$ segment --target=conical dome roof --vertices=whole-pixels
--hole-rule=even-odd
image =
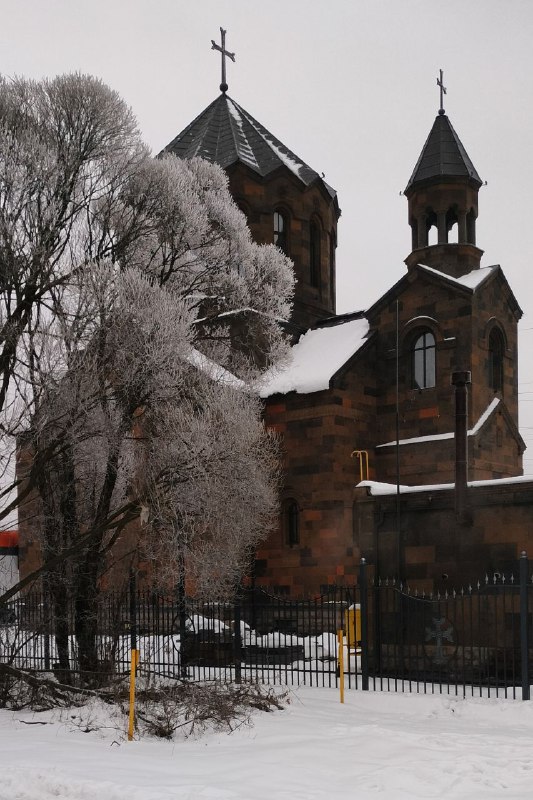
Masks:
[[[452,125],[448,117],[444,114],[439,114],[436,118],[405,191],[407,194],[417,184],[444,177],[458,177],[467,178],[479,187],[482,181]]]
[[[300,159],[224,92],[218,98],[207,107],[204,111],[167,145],[163,152],[170,152],[181,158],[200,156],[225,168],[237,162],[241,162],[260,175],[265,176],[283,165],[289,169],[307,186],[316,181],[321,181],[330,195],[335,199],[336,191],[323,181],[319,174]]]

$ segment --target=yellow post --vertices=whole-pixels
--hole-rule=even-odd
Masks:
[[[341,703],[344,703],[344,632],[341,628],[338,632],[338,650],[339,672],[340,700]]]
[[[359,461],[360,475],[360,481],[368,480],[369,474],[369,468],[368,451],[364,450],[354,450],[351,454],[352,458],[356,457]]]
[[[129,704],[129,713],[128,736],[128,741],[132,741],[134,729],[135,709],[135,685],[136,671],[139,660],[139,650],[132,648],[131,653],[130,687]]]

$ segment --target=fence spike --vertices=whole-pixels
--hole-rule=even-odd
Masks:
[[[481,587],[480,581],[478,579],[477,586],[478,592]]]

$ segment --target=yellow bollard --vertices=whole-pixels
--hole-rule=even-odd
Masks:
[[[339,672],[340,700],[341,703],[344,703],[344,632],[341,628],[338,632],[338,650]]]
[[[128,741],[132,741],[134,729],[135,709],[135,682],[137,666],[139,662],[139,650],[132,648],[131,653],[130,689],[129,702],[129,713],[128,736]]]

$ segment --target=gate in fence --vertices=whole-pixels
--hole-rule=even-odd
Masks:
[[[102,675],[128,672],[131,632],[136,634],[142,672],[147,675],[194,679],[248,680],[275,683],[337,686],[339,648],[337,633],[342,628],[346,686],[365,689],[517,697],[529,700],[529,683],[532,667],[531,637],[533,585],[528,560],[523,553],[515,575],[492,575],[460,590],[430,596],[422,595],[393,581],[368,582],[366,562],[361,563],[357,585],[350,588],[335,587],[317,599],[301,601],[276,597],[263,591],[243,592],[232,603],[202,603],[192,599],[173,597],[164,592],[131,590],[129,595],[105,592],[99,599],[95,645]],[[0,609],[0,660],[22,667],[59,672],[53,608],[44,595],[31,593]],[[70,675],[78,671],[78,650],[74,634],[74,615],[72,607],[61,619],[62,630],[69,629],[68,648]]]

